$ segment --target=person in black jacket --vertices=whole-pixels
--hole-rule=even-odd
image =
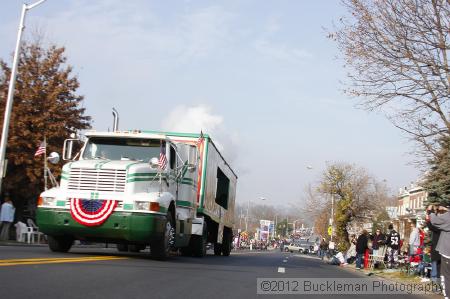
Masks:
[[[361,269],[362,263],[362,259],[365,252],[368,247],[368,232],[365,230],[363,230],[361,234],[358,238],[356,244],[356,254],[357,252],[356,259],[356,269]]]
[[[439,280],[440,274],[440,266],[441,258],[439,253],[436,249],[440,234],[440,230],[438,229],[429,222],[426,222],[426,224],[431,233],[431,264],[432,268],[430,277],[433,282],[435,283]]]
[[[323,261],[326,252],[328,249],[328,244],[325,238],[322,238],[322,241],[320,242],[319,249],[319,256]]]
[[[371,253],[375,256],[376,255],[378,255],[378,251],[382,245],[383,246],[385,243],[385,237],[384,235],[378,227],[376,230],[376,232],[374,236],[373,234],[372,241],[372,246],[373,252]]]
[[[389,224],[388,230],[390,231],[386,238],[387,251],[389,268],[393,268],[396,264],[398,260],[398,255],[400,247],[400,236],[398,232],[394,229],[392,224]]]
[[[371,236],[372,244],[372,255],[375,256],[379,256],[384,251],[378,251],[383,248],[385,244],[385,236],[381,231],[381,229],[377,228],[376,231],[375,235]],[[378,263],[376,261],[374,265],[374,266],[378,267]]]

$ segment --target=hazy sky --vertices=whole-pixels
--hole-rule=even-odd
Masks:
[[[337,56],[336,44],[326,38],[326,30],[346,12],[338,1],[302,1],[298,0],[268,1],[247,0],[233,1],[156,1],[130,0],[76,1],[49,0],[27,13],[26,39],[34,31],[44,32],[46,40],[66,47],[68,59],[81,83],[79,93],[85,95],[84,105],[94,121],[93,127],[98,130],[106,130],[112,126],[111,108],[115,107],[120,112],[120,129],[177,130],[211,133],[238,174],[238,201],[245,202],[249,199],[256,202],[260,196],[267,198],[267,204],[294,202],[301,198],[304,187],[310,182],[316,182],[327,162],[344,161],[365,167],[380,180],[385,179],[393,192],[417,179],[418,171],[407,163],[413,159],[407,154],[413,145],[380,114],[366,112],[354,108],[356,102],[342,94],[340,81],[345,80],[345,70]],[[0,3],[0,57],[10,62],[16,38],[22,0],[5,0]]]

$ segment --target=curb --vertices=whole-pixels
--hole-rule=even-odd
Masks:
[[[43,247],[48,245],[46,244],[39,244],[33,243],[15,242],[0,242],[0,246],[7,246],[24,247]]]

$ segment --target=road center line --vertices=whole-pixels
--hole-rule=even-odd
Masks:
[[[66,263],[79,262],[88,262],[99,261],[114,260],[118,260],[127,259],[127,257],[111,256],[96,256],[92,257],[56,258],[46,258],[24,259],[8,259],[0,260],[0,266],[16,266],[21,265],[42,264]]]

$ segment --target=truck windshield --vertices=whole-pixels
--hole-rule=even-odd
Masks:
[[[157,139],[122,138],[100,137],[90,137],[83,153],[83,159],[97,159],[120,160],[134,160],[147,162],[154,157],[159,157],[161,149],[161,140]],[[165,148],[165,142],[163,142],[163,148]]]

